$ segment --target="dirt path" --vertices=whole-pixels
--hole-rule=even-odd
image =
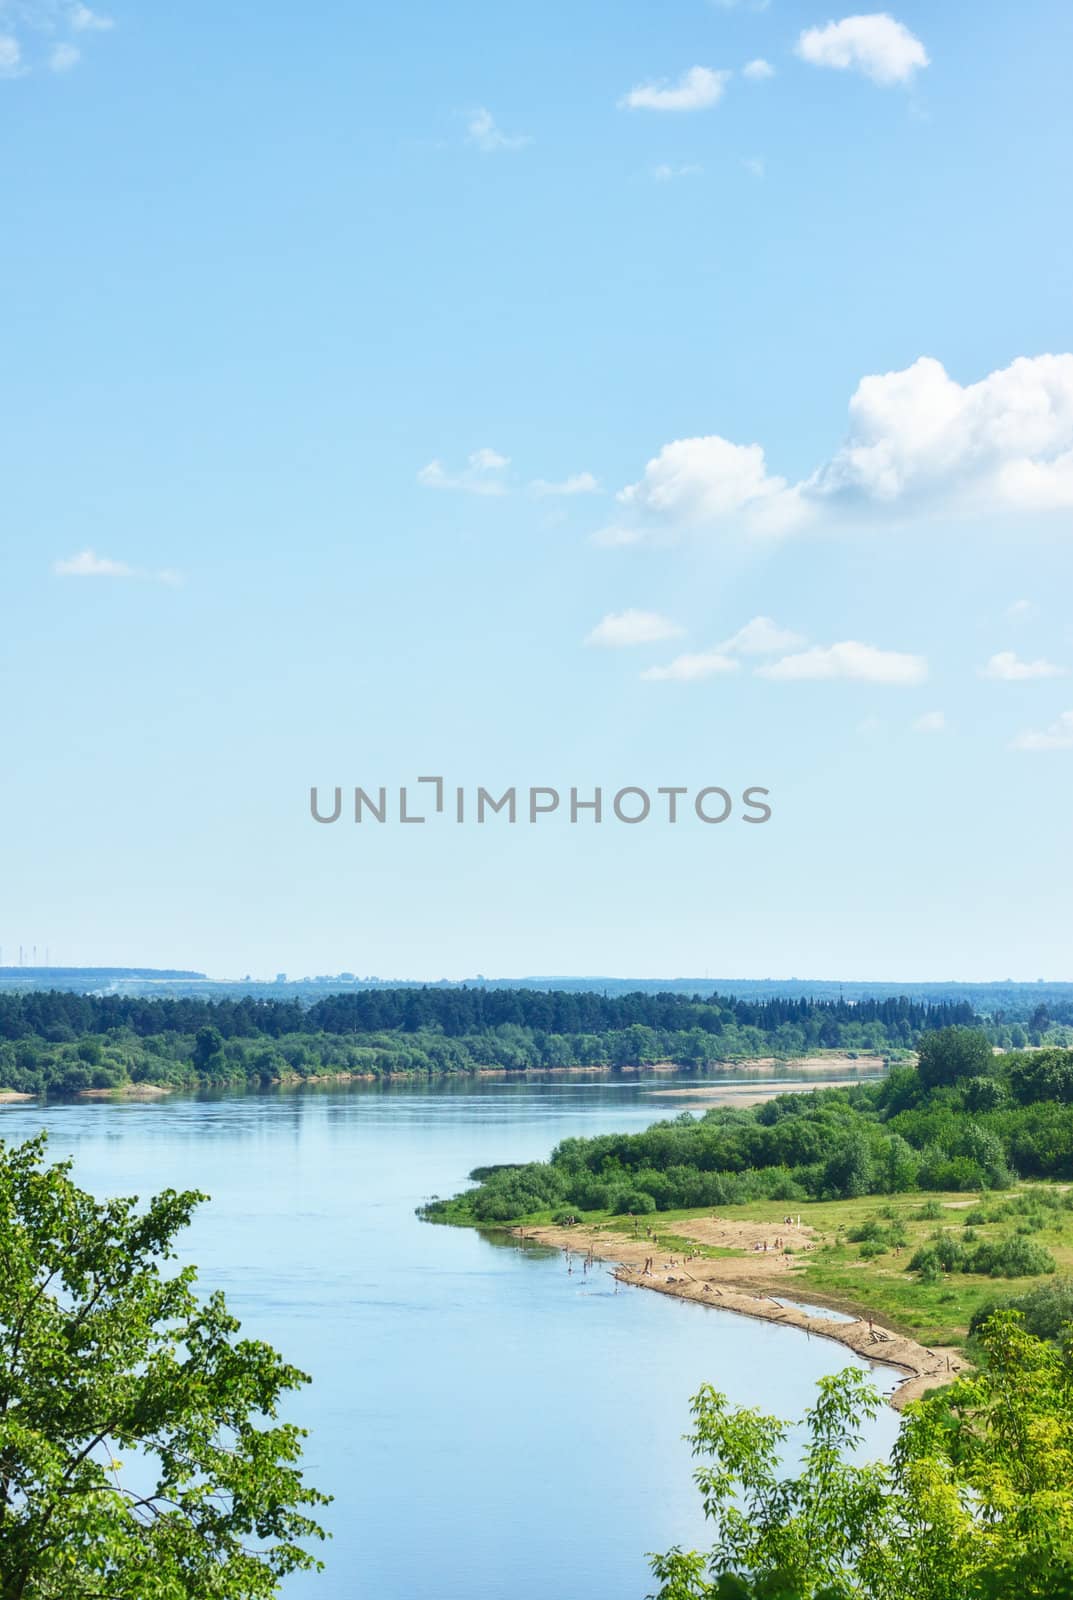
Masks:
[[[967,1366],[959,1350],[924,1346],[886,1329],[868,1317],[845,1323],[781,1303],[784,1298],[813,1297],[802,1282],[795,1258],[814,1246],[817,1237],[811,1228],[791,1222],[778,1227],[711,1216],[673,1224],[675,1233],[706,1245],[741,1251],[740,1255],[713,1259],[695,1255],[670,1255],[641,1234],[637,1239],[605,1227],[559,1226],[516,1228],[513,1235],[560,1248],[574,1257],[614,1262],[616,1278],[621,1282],[795,1328],[843,1344],[858,1355],[905,1371],[906,1377],[889,1399],[898,1410],[930,1389],[946,1383]],[[782,1244],[789,1245],[795,1254],[783,1255]]]

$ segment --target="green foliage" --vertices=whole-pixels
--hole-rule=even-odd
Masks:
[[[1035,1337],[1057,1343],[1065,1339],[1073,1338],[1073,1279],[1063,1276],[1034,1287],[1024,1294],[1010,1299],[986,1303],[973,1314],[969,1326],[970,1335],[976,1335],[995,1312],[1004,1309],[1020,1313],[1027,1331]]]
[[[994,1060],[991,1044],[984,1032],[973,1028],[957,1026],[933,1030],[922,1036],[918,1045],[918,1074],[925,1087],[930,1088],[956,1084],[960,1079],[988,1075],[993,1068]]]
[[[1029,1239],[1015,1234],[998,1240],[983,1240],[971,1247],[964,1234],[958,1235],[950,1231],[940,1230],[910,1258],[907,1270],[919,1271],[926,1282],[933,1282],[937,1272],[959,1272],[1010,1278],[1039,1275],[1056,1271],[1056,1262],[1050,1252]]]
[[[980,1330],[982,1369],[908,1407],[889,1466],[851,1461],[863,1417],[874,1416],[879,1397],[856,1368],[820,1381],[818,1402],[805,1417],[808,1439],[800,1471],[784,1477],[780,1462],[789,1425],[755,1410],[732,1410],[716,1391],[704,1388],[693,1401],[693,1447],[702,1464],[695,1473],[706,1516],[714,1528],[714,1547],[705,1555],[677,1550],[651,1558],[660,1600],[709,1600],[774,1593],[809,1600],[825,1594],[864,1600],[1064,1600],[1073,1592],[1073,1366],[1055,1347],[1030,1337],[1015,1314],[999,1313]]]
[[[0,1591],[1,1600],[232,1600],[268,1600],[285,1574],[318,1566],[304,1544],[322,1532],[307,1513],[326,1499],[303,1482],[299,1468],[302,1430],[276,1420],[280,1398],[309,1380],[264,1343],[241,1338],[222,1296],[195,1297],[195,1269],[161,1270],[175,1255],[174,1242],[202,1196],[165,1190],[140,1213],[132,1199],[99,1202],[72,1183],[69,1163],[46,1164],[44,1135],[18,1147],[0,1146]]]

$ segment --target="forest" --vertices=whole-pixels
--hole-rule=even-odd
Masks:
[[[1073,1179],[1073,1050],[1055,1047],[997,1055],[983,1030],[956,1026],[922,1034],[917,1066],[895,1066],[881,1081],[780,1097],[753,1108],[715,1107],[698,1116],[688,1111],[639,1133],[565,1139],[545,1162],[481,1169],[471,1174],[479,1185],[452,1200],[431,1202],[425,1214],[434,1219],[491,1224],[549,1211],[560,1219],[588,1212],[637,1215],[693,1207],[719,1207],[757,1200],[836,1200],[920,1190],[1003,1191],[1019,1177]]]
[[[922,1036],[954,1026],[982,1026],[993,1043],[1009,1048],[1073,1042],[1073,1029],[1054,1021],[1042,1006],[1027,1022],[980,1021],[966,1002],[918,1002],[905,997],[849,1001],[637,993],[611,997],[592,992],[416,987],[331,995],[318,1001],[159,999],[53,991],[0,995],[0,1087],[17,1092],[100,1090],[135,1084],[196,1088],[339,1077],[388,1078],[575,1068],[630,1070],[665,1062],[693,1071],[760,1056],[791,1058],[829,1050],[896,1060],[907,1057]]]

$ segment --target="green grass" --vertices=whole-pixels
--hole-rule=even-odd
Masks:
[[[1021,1229],[1053,1255],[1060,1273],[1073,1275],[1073,1209],[1043,1204],[1045,1194],[1073,1204],[1073,1188],[1051,1183],[1032,1183],[1003,1194],[975,1196],[958,1193],[869,1196],[854,1200],[819,1202],[764,1201],[718,1208],[719,1218],[767,1223],[776,1234],[790,1210],[818,1235],[815,1248],[797,1256],[799,1268],[785,1278],[785,1296],[820,1302],[851,1312],[872,1314],[886,1325],[927,1345],[964,1343],[973,1312],[985,1302],[1022,1293],[1047,1278],[1002,1278],[952,1272],[931,1285],[906,1268],[913,1253],[939,1229],[960,1235],[968,1224],[978,1241],[1003,1238]],[[746,1255],[750,1252],[698,1244],[673,1225],[713,1216],[711,1208],[659,1212],[640,1219],[642,1239],[648,1226],[656,1231],[656,1249],[679,1253],[695,1252],[712,1259]],[[845,1235],[873,1220],[885,1227],[901,1222],[908,1238],[898,1254],[891,1248],[868,1259]],[[579,1213],[577,1222],[633,1238],[632,1219],[603,1212]],[[549,1210],[518,1220],[526,1226],[551,1225]],[[939,1202],[939,1219],[919,1215],[930,1199]]]

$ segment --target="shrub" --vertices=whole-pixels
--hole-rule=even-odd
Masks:
[[[652,1195],[642,1190],[621,1191],[614,1197],[611,1208],[615,1214],[620,1215],[631,1213],[638,1215],[650,1214],[656,1211],[656,1202]]]

